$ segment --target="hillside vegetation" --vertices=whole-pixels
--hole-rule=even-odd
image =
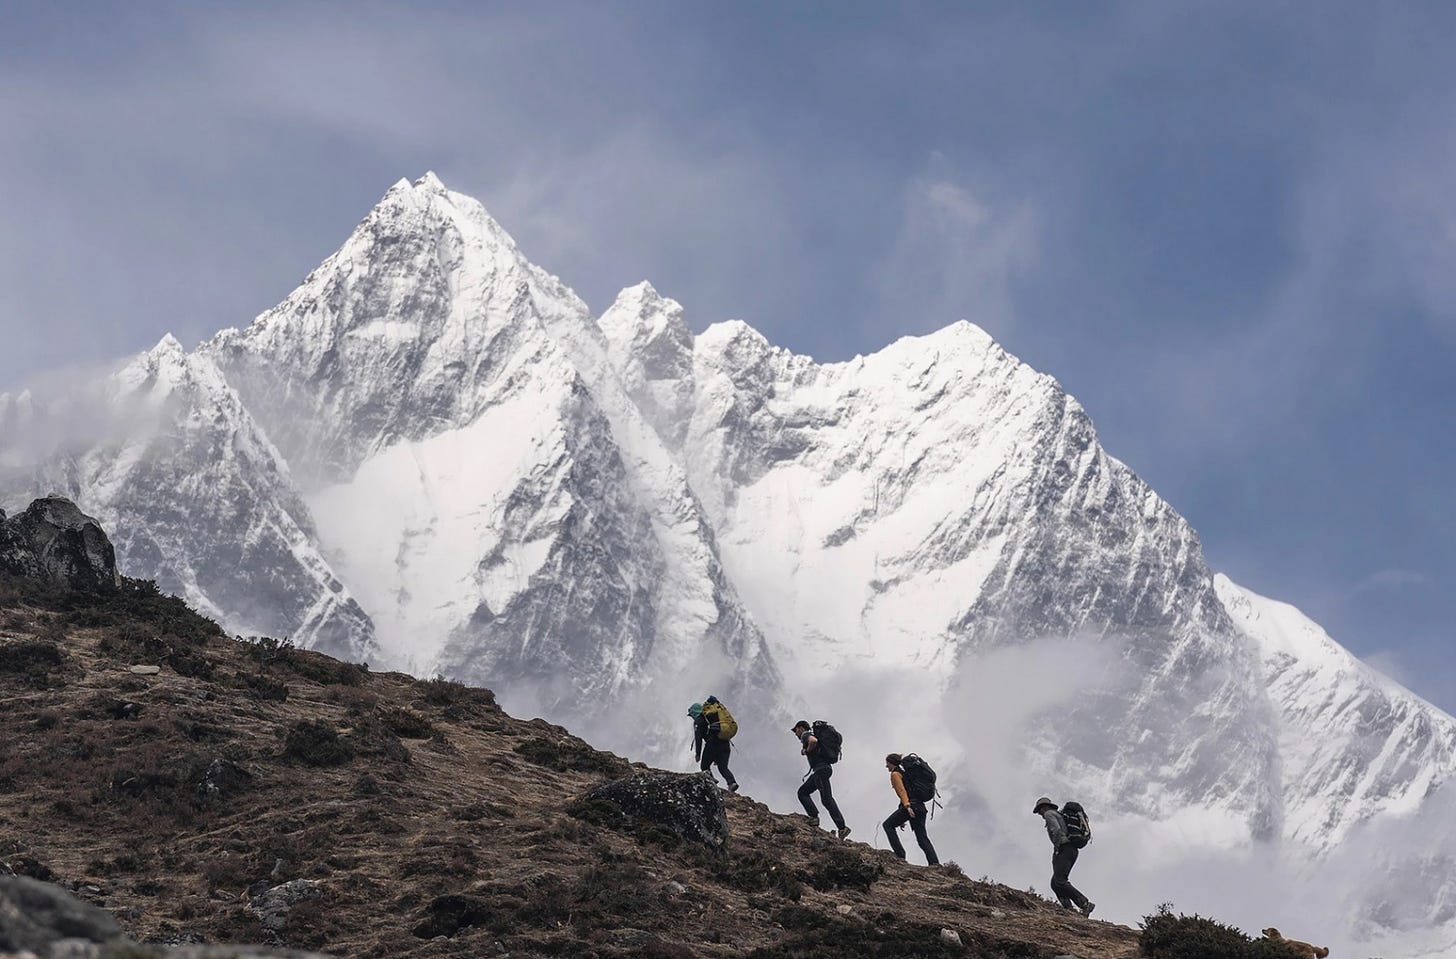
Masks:
[[[145,582],[129,580],[112,596],[89,596],[0,577],[0,869],[57,883],[114,913],[131,937],[144,941],[266,942],[351,956],[510,956],[996,957],[1120,959],[1138,954],[1136,931],[1066,913],[1034,894],[902,862],[859,843],[841,841],[743,796],[726,796],[727,848],[716,852],[586,795],[593,787],[646,770],[542,720],[505,715],[489,690],[371,670],[269,640],[242,642]]]

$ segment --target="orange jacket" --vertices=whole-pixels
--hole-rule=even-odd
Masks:
[[[908,794],[904,786],[903,777],[900,771],[897,769],[891,771],[890,776],[891,785],[900,799],[901,805],[908,808],[911,804]]]

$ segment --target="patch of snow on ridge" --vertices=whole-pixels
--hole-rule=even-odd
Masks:
[[[473,424],[423,440],[400,442],[365,462],[350,481],[320,489],[308,497],[322,544],[375,622],[379,641],[386,656],[421,675],[432,672],[450,631],[472,615],[481,602],[499,611],[528,586],[550,551],[549,531],[564,515],[570,499],[552,504],[531,520],[540,534],[533,539],[507,511],[513,496],[531,476],[552,471],[564,456],[564,440],[558,416],[563,396],[542,386],[538,391],[523,391],[486,410]]]

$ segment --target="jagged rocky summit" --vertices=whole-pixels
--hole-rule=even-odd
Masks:
[[[340,248],[283,301],[245,328],[224,330],[190,354],[169,337],[99,387],[105,408],[129,410],[128,428],[33,464],[0,492],[0,503],[61,489],[116,529],[123,562],[239,632],[278,635],[347,657],[490,684],[552,718],[594,723],[611,701],[611,725],[588,726],[601,741],[654,758],[681,753],[675,706],[714,692],[766,712],[796,696],[824,701],[869,687],[917,698],[921,708],[865,716],[864,736],[892,717],[909,737],[952,736],[947,762],[970,762],[980,745],[961,720],[987,699],[982,670],[1009,662],[1013,701],[1042,705],[996,729],[1022,760],[1004,782],[976,781],[982,809],[1015,808],[1051,787],[1069,790],[1150,847],[1229,850],[1278,843],[1300,862],[1327,862],[1342,849],[1371,848],[1389,888],[1423,890],[1350,907],[1386,929],[1456,925],[1456,884],[1441,880],[1432,906],[1426,876],[1442,869],[1456,817],[1456,721],[1358,662],[1307,619],[1214,573],[1190,524],[1102,446],[1078,401],[965,321],[842,363],[822,363],[777,347],[739,320],[691,331],[683,307],[642,282],[597,317],[560,280],[531,263],[481,205],[430,176],[394,185]],[[46,416],[42,400],[0,401],[6,423]],[[1439,835],[1437,859],[1405,835],[1414,819]]]
[[[63,497],[48,497],[36,500],[22,512],[11,518],[0,508],[0,571],[86,592],[96,592],[115,588],[119,580],[115,551],[108,537],[96,520],[85,514],[73,503]]]

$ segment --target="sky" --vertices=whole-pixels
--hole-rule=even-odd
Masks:
[[[1076,396],[1094,419],[1103,445],[1145,479],[1198,530],[1211,566],[1252,590],[1299,606],[1345,646],[1448,711],[1456,711],[1456,508],[1456,268],[1456,5],[1413,3],[958,3],[108,4],[0,3],[0,391],[17,389],[47,370],[88,371],[175,333],[189,348],[222,327],[242,325],[279,300],[342,241],[393,181],[434,170],[451,188],[479,198],[531,257],[603,311],[619,289],[645,279],[684,304],[693,327],[742,318],[778,344],[829,362],[967,318]]]

